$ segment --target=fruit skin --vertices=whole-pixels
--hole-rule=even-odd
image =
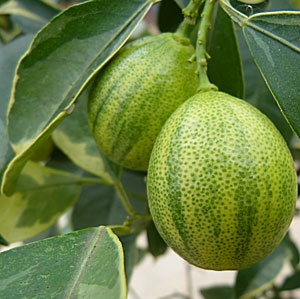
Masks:
[[[176,108],[185,100],[196,93],[198,81],[195,71],[196,67],[195,61],[188,61],[194,53],[194,49],[189,40],[172,33],[166,33],[148,37],[137,40],[122,49],[119,53],[99,75],[91,91],[88,106],[88,120],[91,131],[100,149],[110,160],[124,167],[136,170],[146,170],[153,145],[157,135],[165,121]]]
[[[150,158],[147,181],[147,188],[150,211],[158,231],[169,246],[188,262],[202,268],[214,270],[236,270],[251,266],[268,256],[278,245],[286,233],[294,214],[297,195],[297,184],[293,161],[286,143],[270,120],[254,107],[243,101],[224,93],[211,91],[195,95],[179,107],[166,122],[157,138]]]

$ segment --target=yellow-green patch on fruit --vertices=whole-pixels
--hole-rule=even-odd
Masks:
[[[156,227],[167,244],[182,257],[190,263],[202,268],[216,270],[235,270],[251,266],[268,256],[280,243],[287,231],[294,214],[297,194],[296,175],[292,158],[284,140],[278,131],[268,118],[255,108],[247,103],[224,93],[211,91],[197,94],[180,106],[166,122],[157,138],[150,158],[147,181],[147,188],[150,210]]]
[[[195,72],[196,66],[195,61],[189,61],[194,53],[194,49],[189,40],[172,33],[166,33],[158,35],[142,38],[131,43],[119,52],[98,76],[92,88],[88,105],[88,120],[91,131],[101,151],[112,161],[124,167],[136,170],[147,170],[150,154],[156,137],[166,119],[181,103],[196,93],[198,82]]]

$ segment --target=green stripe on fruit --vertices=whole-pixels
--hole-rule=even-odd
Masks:
[[[198,93],[181,105],[166,122],[157,138],[150,159],[147,181],[147,188],[150,211],[159,232],[168,245],[182,257],[192,264],[202,268],[216,270],[236,270],[251,266],[268,256],[280,243],[287,231],[294,214],[297,195],[296,175],[292,158],[286,143],[270,120],[254,107],[243,101],[221,92],[211,92]]]
[[[198,86],[198,79],[196,73],[196,62],[190,60],[194,53],[194,49],[189,40],[172,33],[165,33],[159,35],[146,37],[130,43],[119,52],[99,74],[92,88],[88,105],[88,120],[93,135],[101,151],[112,161],[124,167],[136,170],[147,170],[150,154],[156,137],[165,121],[178,106],[191,96],[195,94]]]

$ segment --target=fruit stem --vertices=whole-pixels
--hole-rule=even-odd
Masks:
[[[206,0],[191,0],[187,6],[182,10],[183,13],[185,18],[184,19],[187,24],[194,25],[196,24],[196,22],[198,15],[199,10],[201,6],[205,1]]]
[[[132,206],[129,200],[126,192],[120,180],[116,180],[114,187],[125,209],[128,214],[133,217],[137,215],[137,213],[133,207]]]
[[[211,27],[211,19],[214,7],[216,0],[206,0],[201,16],[196,47],[197,71],[199,78],[199,85],[198,90],[199,92],[211,90],[219,90],[216,86],[210,82],[207,73],[207,67],[208,63],[207,61],[210,57],[206,51],[207,43],[208,33]]]
[[[198,15],[199,10],[201,6],[204,2],[206,0],[191,0],[188,5],[184,8],[182,10],[183,16],[184,14],[184,19],[177,30],[176,33],[184,37],[190,38],[191,33],[196,23]]]

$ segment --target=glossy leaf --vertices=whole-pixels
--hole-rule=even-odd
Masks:
[[[217,3],[212,23],[212,28],[207,50],[211,58],[208,62],[208,74],[211,81],[218,86],[220,90],[228,93],[239,98],[244,98],[244,89],[243,72],[237,39],[233,22],[230,18],[220,7],[218,3]]]
[[[4,252],[0,254],[0,264],[1,268],[0,279],[0,283],[1,297],[6,298],[50,298],[86,298],[125,299],[127,291],[124,270],[123,252],[121,244],[117,237],[108,228],[101,227],[83,230],[33,243]]]
[[[7,195],[12,195],[15,182],[21,170],[32,155],[51,134],[64,118],[72,112],[74,102],[78,97],[90,79],[125,42],[154,2],[149,0],[122,1],[122,6],[118,0],[99,0],[97,1],[90,1],[71,7],[56,17],[38,33],[27,52],[18,65],[13,92],[10,104],[8,133],[14,148],[18,155],[10,164],[4,176],[1,191]]]
[[[215,299],[220,298],[233,299],[237,298],[234,295],[234,290],[232,287],[228,286],[216,286],[208,288],[202,289],[201,288],[200,292],[204,299]]]
[[[6,117],[7,109],[11,91],[15,68],[17,63],[21,56],[25,51],[33,37],[32,35],[27,35],[16,39],[11,43],[0,48],[0,107],[1,105],[0,114],[0,174],[2,169],[5,165],[13,156],[13,152],[10,147],[7,135],[6,128]]]
[[[73,227],[76,229],[80,229],[92,226],[107,225],[122,225],[128,215],[127,214],[113,186],[94,185],[96,186],[84,186],[81,194],[73,209],[72,218]],[[137,172],[133,172],[124,170],[121,180],[132,204],[136,211],[140,213],[147,213],[146,189],[144,180],[144,176]]]
[[[270,9],[268,10],[272,11],[287,10],[293,10],[293,7],[295,10],[295,7],[290,3],[295,2],[299,0],[273,0],[271,1],[270,2]]]
[[[188,4],[189,4],[190,0],[174,0],[181,9],[185,8]]]
[[[243,31],[254,59],[274,97],[290,125],[298,136],[300,136],[300,104],[299,99],[300,85],[300,42],[299,38],[300,22],[300,13],[284,12],[279,13],[265,14],[258,14],[251,17],[243,24]]]
[[[48,141],[52,133],[63,120],[69,115],[68,111],[64,111],[59,114],[56,118],[54,122],[50,123],[50,124],[44,131],[35,141],[29,148],[17,155],[11,160],[4,172],[2,180],[1,191],[5,196],[10,196],[14,193],[15,189],[15,185],[20,174],[22,170],[31,157],[38,151],[42,148],[44,144]]]
[[[10,157],[12,156],[12,152],[10,148],[9,143],[7,139],[6,129],[6,125],[4,121],[0,118],[0,174],[5,165],[9,158]]]
[[[106,225],[121,225],[126,218],[126,213],[123,207],[120,203],[115,191],[112,187],[108,186],[98,185],[92,186],[83,186],[82,191],[78,200],[74,206],[72,213],[72,224],[75,230],[81,229],[93,226]],[[111,222],[113,218],[114,222]]]
[[[78,96],[86,83],[90,78],[122,45],[151,6],[152,1],[146,0],[133,1],[125,0],[120,6],[119,1],[98,0],[85,2],[71,7],[60,14],[38,33],[27,52],[18,65],[11,103],[9,118],[9,136],[17,152],[22,151],[37,138],[49,123],[53,121],[58,114],[68,109]],[[24,131],[24,122],[26,122],[26,130]]]
[[[8,242],[12,242],[25,240],[37,235],[53,225],[56,221],[67,209],[71,207],[79,196],[80,188],[80,178],[72,174],[41,166],[38,164],[31,162],[26,165],[16,185],[16,191],[12,196],[8,197],[0,195],[0,232]]]
[[[173,1],[175,0],[165,0],[160,3],[158,14],[158,25],[161,32],[172,32],[176,31],[176,30],[183,19],[183,16],[182,11],[178,5]]]
[[[135,234],[130,234],[128,235],[120,236],[119,238],[122,244],[123,249],[124,251],[124,255],[125,269],[127,285],[129,285],[130,281],[130,279],[134,270],[134,268],[137,262],[138,256],[137,257],[138,254],[136,245],[137,235]]]
[[[295,289],[300,288],[300,269],[298,269],[291,275],[287,277],[280,288],[280,291],[294,290]]]
[[[295,133],[300,136],[300,119],[299,115],[300,109],[299,95],[300,71],[300,42],[298,35],[300,28],[300,12],[286,11],[253,14],[252,16],[248,17],[236,10],[230,5],[229,0],[221,0],[222,7],[231,17],[236,22],[242,27],[245,38],[254,59],[266,83],[287,121]]]
[[[35,33],[43,26],[52,18],[60,12],[59,7],[50,2],[39,1],[33,0],[18,0],[16,1],[10,1],[9,5],[10,9],[10,14],[13,21],[21,28],[23,32],[30,33]]]
[[[2,245],[7,246],[9,245],[9,243],[0,233],[0,246],[4,246]]]
[[[238,32],[239,41],[239,45],[241,53],[244,73],[245,91],[245,99],[251,104],[257,108],[261,111],[272,121],[283,136],[288,144],[294,134],[278,106],[259,71],[255,63],[244,38],[241,31]]]
[[[102,178],[105,184],[113,184],[114,180],[107,160],[100,152],[89,130],[87,119],[87,108],[86,108],[88,96],[88,88],[81,95],[71,116],[66,119],[54,132],[52,137],[57,146],[78,166],[87,171]]]
[[[235,287],[235,293],[237,298],[242,299],[249,299],[258,294],[269,288],[277,277],[283,267],[285,262],[291,258],[291,253],[284,240],[275,250],[274,252],[265,259],[259,263],[249,268],[244,269],[239,271],[237,275]]]
[[[164,254],[166,251],[168,247],[167,245],[161,237],[156,228],[153,222],[154,221],[151,221],[148,226],[147,228],[147,232],[148,250],[155,259],[157,257]]]

